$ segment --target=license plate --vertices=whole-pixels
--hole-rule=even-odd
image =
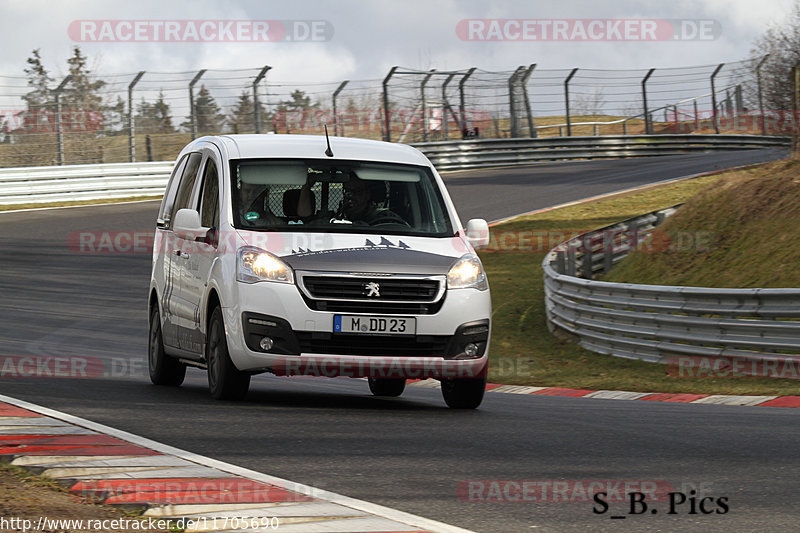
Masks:
[[[416,331],[416,318],[410,317],[374,316],[354,315],[334,315],[334,320],[333,329],[334,333],[350,333],[373,334],[400,335],[415,335]]]

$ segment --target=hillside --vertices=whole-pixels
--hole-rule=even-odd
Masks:
[[[800,287],[800,160],[783,160],[740,171],[727,173],[689,200],[657,230],[651,250],[636,251],[620,262],[603,279],[607,281],[669,285],[754,288],[759,287]]]

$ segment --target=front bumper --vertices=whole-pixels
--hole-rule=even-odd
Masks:
[[[259,283],[239,287],[239,305],[224,309],[229,351],[234,364],[241,370],[256,372],[268,371],[280,375],[319,375],[323,376],[432,378],[475,377],[485,376],[488,358],[491,306],[489,292],[472,289],[450,290],[436,314],[404,315],[416,317],[417,329],[415,336],[333,334],[333,318],[336,313],[313,310],[305,303],[296,286],[287,284]],[[268,336],[274,343],[268,350],[261,349],[259,341]],[[473,344],[470,350],[466,350],[467,344]]]

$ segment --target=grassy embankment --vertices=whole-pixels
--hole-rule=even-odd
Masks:
[[[671,377],[663,365],[632,361],[590,352],[573,343],[554,337],[546,327],[541,262],[549,249],[570,236],[646,212],[683,202],[689,203],[662,227],[680,243],[677,232],[702,236],[703,243],[713,236],[709,250],[668,250],[662,253],[634,254],[610,274],[608,280],[666,284],[700,284],[734,286],[800,286],[800,273],[797,268],[800,250],[792,244],[800,232],[797,222],[800,211],[799,163],[783,161],[752,168],[673,183],[523,217],[492,228],[494,246],[480,254],[488,272],[494,304],[490,381],[512,384],[597,389],[724,394],[800,395],[800,380],[739,377],[711,378]]]

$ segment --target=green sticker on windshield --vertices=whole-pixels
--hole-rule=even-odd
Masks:
[[[259,214],[256,212],[252,211],[245,213],[244,217],[246,220],[251,221],[255,220],[259,218]]]

